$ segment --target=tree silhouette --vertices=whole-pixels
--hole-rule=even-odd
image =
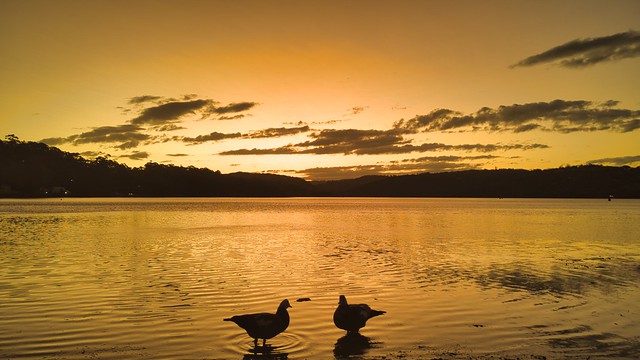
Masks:
[[[402,197],[541,197],[606,198],[611,195],[622,198],[640,198],[640,167],[611,167],[596,165],[570,166],[545,170],[522,170],[514,169],[492,170],[477,170],[397,176],[366,176],[358,179],[318,182],[310,182],[299,178],[270,174],[235,173],[225,174],[205,168],[187,167],[149,162],[141,167],[132,168],[103,156],[90,160],[75,153],[65,152],[42,143],[22,141],[12,134],[0,141],[0,197],[87,196],[239,196],[379,196]]]

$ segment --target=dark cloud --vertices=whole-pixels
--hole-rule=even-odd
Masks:
[[[140,143],[139,141],[134,140],[130,140],[114,146],[116,148],[121,150],[125,150],[137,147]]]
[[[470,144],[450,145],[439,143],[427,143],[415,145],[403,137],[402,132],[394,129],[388,130],[369,130],[349,129],[339,130],[331,129],[315,132],[309,135],[312,140],[270,149],[243,149],[221,152],[220,155],[262,155],[285,154],[339,154],[348,155],[352,154],[361,155],[400,154],[416,152],[441,151],[447,151],[451,150],[489,152],[495,151],[545,149],[549,146],[542,144]]]
[[[419,115],[411,119],[407,120],[402,119],[394,123],[394,128],[401,129],[411,132],[417,132],[422,129],[426,128],[427,130],[435,126],[432,124],[441,124],[445,120],[460,116],[462,115],[462,113],[447,109],[437,109],[432,111],[426,115]]]
[[[113,126],[106,126],[94,128],[90,131],[69,137],[74,144],[97,143],[111,143],[118,142],[122,143],[121,148],[128,148],[137,146],[139,142],[150,139],[150,135],[140,132],[144,129],[136,125],[126,124],[125,125]],[[122,145],[127,144],[127,146]]]
[[[178,121],[180,117],[189,114],[193,114],[198,111],[201,111],[205,108],[213,106],[213,100],[196,99],[198,100],[184,101],[180,101],[170,102],[144,109],[139,116],[131,120],[131,124],[138,125],[146,124],[151,125],[162,125],[173,122]]]
[[[310,131],[309,127],[305,125],[300,127],[288,128],[283,127],[279,128],[271,128],[260,130],[252,131],[246,134],[236,133],[227,133],[213,132],[209,134],[196,136],[197,137],[174,137],[174,140],[185,142],[191,144],[198,144],[211,141],[218,141],[226,139],[235,138],[253,139],[258,138],[273,138],[298,134]]]
[[[220,120],[235,120],[243,118],[247,115],[243,114],[236,114],[238,115],[229,116],[223,115],[225,116],[219,116],[215,119]]]
[[[496,151],[517,150],[525,150],[523,151],[538,149],[546,149],[550,147],[545,144],[534,143],[532,144],[472,144],[450,145],[446,146],[452,146],[452,149],[457,150],[471,151],[490,152]]]
[[[400,162],[407,163],[442,162],[457,162],[465,160],[489,160],[493,159],[500,158],[499,156],[491,155],[462,156],[450,155],[444,155],[440,156],[428,156],[417,158],[409,159],[405,159]]]
[[[181,153],[174,153],[170,154],[166,154],[167,156],[174,157],[186,157],[190,156],[189,154]]]
[[[154,128],[154,130],[155,130],[163,132],[173,131],[186,129],[185,127],[176,125],[177,124],[167,124]]]
[[[407,120],[403,119],[393,124],[395,129],[408,132],[465,130],[474,131],[504,131],[521,132],[534,130],[555,131],[559,132],[594,131],[608,130],[612,131],[625,132],[636,130],[639,126],[640,111],[614,108],[617,102],[612,100],[602,103],[581,100],[569,101],[557,99],[549,102],[541,102],[500,106],[496,109],[485,107],[472,114],[466,114],[448,109],[436,109],[425,115],[420,115]]]
[[[218,120],[230,120],[244,118],[246,114],[236,114],[249,110],[258,104],[254,102],[243,102],[233,103],[223,106],[218,106],[216,102],[210,99],[198,99],[196,94],[182,96],[180,100],[171,98],[167,99],[159,97],[147,95],[131,98],[128,104],[138,105],[153,101],[156,105],[144,108],[140,111],[138,116],[130,120],[130,123],[137,125],[146,125],[154,127],[158,130],[165,131],[160,128],[165,127],[180,122],[183,116],[192,114],[198,115],[203,119],[213,117]],[[168,128],[168,130],[173,130],[178,128]]]
[[[289,128],[282,127],[278,128],[270,128],[262,130],[252,131],[244,136],[246,138],[272,138],[293,135],[310,131],[309,126],[305,125],[305,126]]]
[[[312,140],[270,149],[245,149],[229,151],[221,153],[223,155],[243,155],[250,154],[254,155],[277,154],[358,154],[370,152],[377,148],[392,146],[406,141],[394,131],[368,130],[349,129],[341,130],[330,129],[313,133],[309,136]]]
[[[313,140],[302,142],[294,145],[294,147],[308,149],[303,153],[326,154],[335,154],[339,153],[346,154],[360,154],[374,152],[376,151],[373,149],[384,148],[398,144],[409,143],[405,140],[400,133],[394,130],[374,130],[344,129],[338,130],[332,129],[328,129],[310,134],[310,136]]]
[[[51,146],[61,145],[62,144],[68,143],[71,141],[67,139],[69,138],[60,137],[57,137],[53,138],[47,138],[39,140],[39,142],[44,143]]]
[[[594,160],[589,161],[588,163],[595,164],[610,165],[619,166],[639,164],[640,166],[640,155],[636,155],[634,156],[628,156],[620,157],[606,158]]]
[[[133,153],[129,154],[120,155],[119,158],[128,158],[132,160],[140,160],[145,159],[149,157],[149,155],[147,152],[139,151],[134,151]]]
[[[394,154],[401,154],[417,152],[452,151],[463,151],[468,152],[472,151],[483,152],[489,152],[515,150],[524,150],[545,149],[549,147],[544,144],[464,144],[454,145],[439,143],[424,143],[419,145],[407,144],[387,146],[367,149],[359,149],[353,153],[361,155]]]
[[[201,135],[194,137],[175,137],[174,140],[185,142],[193,145],[211,141],[218,141],[226,139],[235,138],[241,138],[243,135],[240,133],[227,133],[213,132],[205,135]]]
[[[160,96],[147,95],[144,95],[140,96],[136,96],[129,99],[128,104],[133,104],[133,105],[147,102],[151,102],[160,100],[163,98]]]
[[[265,149],[259,149],[255,148],[251,149],[243,149],[224,151],[219,153],[219,155],[273,155],[296,154],[300,154],[305,153],[298,150],[292,147],[292,145],[288,145],[281,147],[277,148]]]
[[[247,111],[258,104],[254,102],[240,102],[238,103],[232,103],[228,105],[220,107],[214,107],[213,110],[214,113],[219,114],[235,113]]]
[[[51,145],[58,145],[67,143],[71,143],[75,145],[93,143],[121,143],[115,147],[122,149],[127,149],[136,147],[143,141],[151,139],[151,136],[142,132],[144,129],[138,126],[130,124],[115,126],[106,126],[94,128],[92,130],[76,135],[72,135],[65,138],[52,138],[40,140],[42,142]]]
[[[640,129],[640,119],[634,119],[625,123],[622,127],[622,132],[630,132],[635,130]]]
[[[640,56],[640,32],[636,31],[630,31],[597,38],[577,39],[566,43],[543,52],[529,57],[512,66],[513,67],[531,66],[546,63],[556,62],[561,66],[573,68],[579,68],[603,62],[635,57]]]
[[[96,127],[89,131],[66,137],[62,137],[42,139],[41,142],[51,145],[59,145],[69,143],[76,145],[94,143],[117,143],[112,147],[123,150],[137,147],[142,143],[147,144],[162,143],[173,140],[194,143],[219,140],[223,138],[240,137],[240,133],[230,134],[213,133],[194,138],[162,135],[150,135],[149,131],[167,132],[186,129],[179,125],[185,115],[194,114],[204,118],[214,117],[218,119],[237,118],[245,117],[244,113],[230,116],[220,115],[245,111],[258,104],[254,102],[240,102],[218,107],[216,102],[210,99],[200,99],[194,94],[189,94],[176,99],[150,95],[143,95],[130,98],[128,102],[129,108],[123,108],[126,113],[134,111],[139,114],[124,125]]]
[[[514,133],[518,133],[530,131],[538,129],[542,128],[541,127],[541,125],[537,124],[529,123],[531,124],[526,124],[518,126],[515,128],[513,130]]]

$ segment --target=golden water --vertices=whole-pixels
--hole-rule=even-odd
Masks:
[[[292,199],[86,199],[0,200],[0,358],[99,359],[237,359],[263,358],[252,354],[252,341],[241,328],[221,319],[238,314],[275,311],[282,298],[292,301],[290,328],[267,343],[273,347],[271,358],[324,359],[362,353],[364,359],[399,358],[490,358],[494,356],[565,358],[639,358],[640,346],[640,200],[413,199]],[[335,347],[345,334],[332,324],[332,314],[342,293],[353,303],[364,303],[388,313],[371,320],[361,332],[364,337],[350,348]],[[295,302],[304,297],[312,301]]]

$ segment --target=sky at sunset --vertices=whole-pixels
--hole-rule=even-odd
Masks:
[[[223,172],[269,172],[317,180],[351,178],[371,174],[399,174],[497,168],[541,169],[591,163],[619,166],[640,166],[640,0],[489,1],[315,1],[73,0],[0,0],[0,137],[13,133],[24,141],[39,141],[85,157],[106,156],[135,168],[149,162],[209,168]]]

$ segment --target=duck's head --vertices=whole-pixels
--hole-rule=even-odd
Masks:
[[[346,297],[344,295],[340,295],[339,298],[339,304],[342,305],[346,305],[348,304],[347,301]]]
[[[289,302],[288,299],[286,299],[282,301],[279,306],[278,309],[285,309],[290,308],[292,307]]]

